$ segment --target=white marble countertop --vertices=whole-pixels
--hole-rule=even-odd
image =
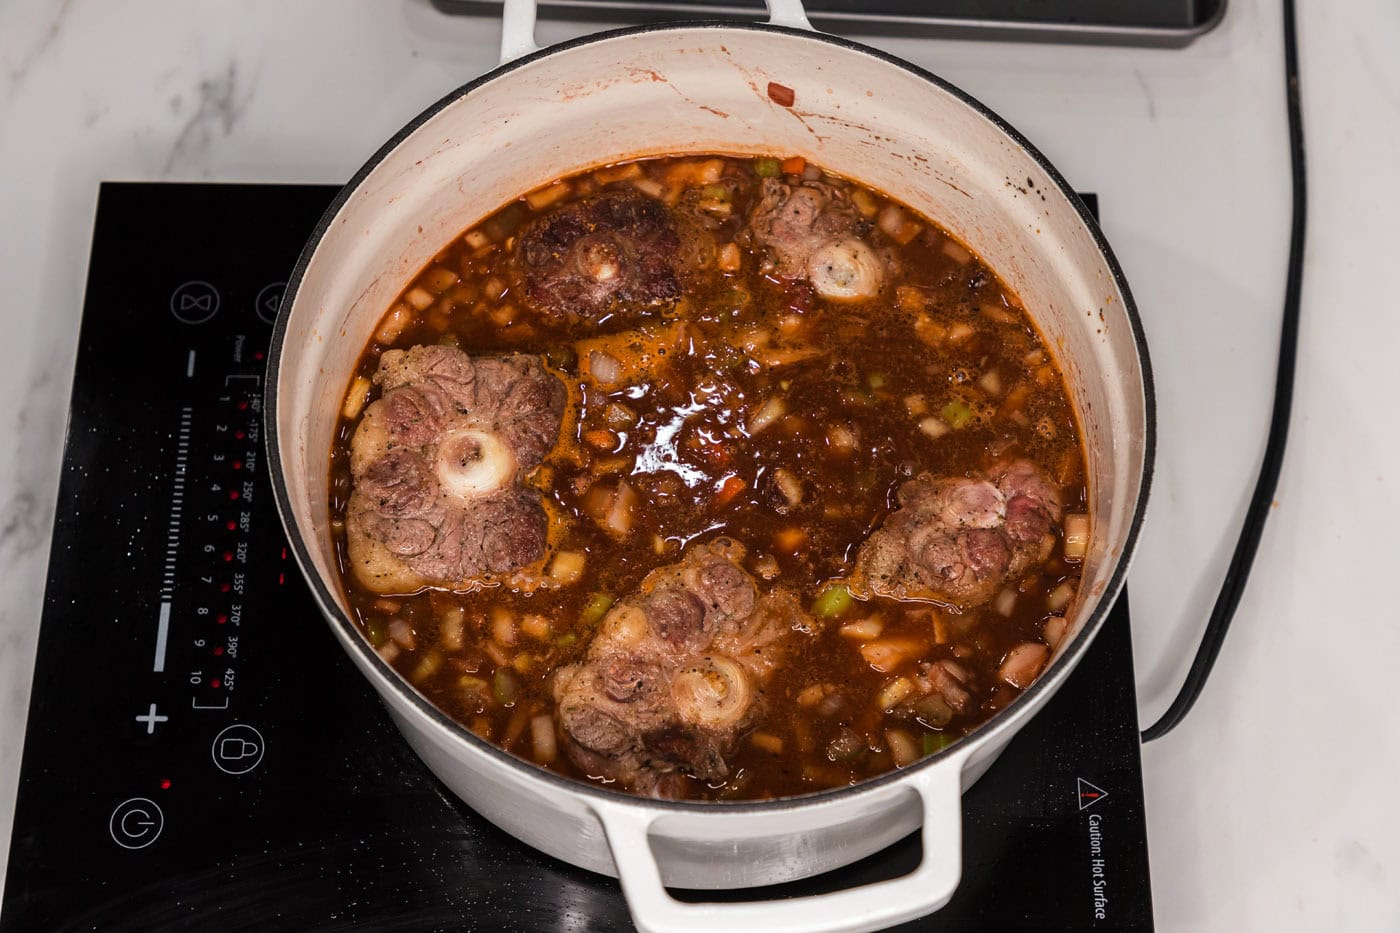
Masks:
[[[1400,306],[1383,277],[1399,257],[1400,7],[1389,0],[1350,0],[1345,4],[1302,3],[1300,28],[1311,197],[1298,399],[1282,489],[1232,635],[1200,704],[1180,730],[1144,750],[1154,900],[1161,929],[1400,930],[1400,733],[1393,679],[1400,643],[1393,589],[1400,453]],[[13,439],[0,454],[0,873],[6,858],[97,186],[102,179],[198,179],[325,182],[345,180],[378,144],[429,102],[494,63],[498,26],[493,20],[444,18],[422,0],[262,0],[256,3],[9,0],[0,7],[0,323],[9,350],[0,372],[0,430]],[[1160,456],[1153,501],[1131,582],[1141,713],[1146,723],[1169,702],[1212,602],[1258,466],[1271,392],[1287,242],[1288,190],[1277,0],[1233,0],[1224,25],[1185,50],[1137,50],[898,39],[867,40],[945,76],[1000,112],[1038,144],[1076,186],[1100,193],[1104,226],[1136,292],[1154,355],[1160,411]],[[584,29],[545,22],[540,39],[554,42]]]

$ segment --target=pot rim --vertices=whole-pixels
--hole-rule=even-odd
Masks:
[[[603,801],[639,805],[670,812],[773,813],[879,791],[948,760],[964,760],[967,753],[1020,726],[1015,712],[1054,690],[1080,660],[1108,616],[1126,580],[1145,513],[1155,466],[1156,442],[1155,390],[1144,328],[1123,271],[1094,216],[1056,168],[1027,138],[981,101],[929,71],[878,49],[834,35],[759,22],[735,23],[713,20],[691,20],[620,28],[584,35],[506,62],[451,91],[418,114],[385,142],[338,192],[314,228],[289,277],[271,339],[265,385],[264,421],[274,498],[293,553],[322,613],[334,622],[346,647],[358,653],[394,691],[442,731],[511,770],[519,777]],[[1099,602],[1068,649],[1060,653],[1020,697],[970,733],[916,763],[846,786],[764,801],[705,801],[644,798],[545,769],[489,743],[436,707],[400,677],[382,671],[383,661],[339,608],[325,581],[317,574],[294,514],[283,472],[278,425],[278,380],[290,313],[306,271],[327,231],[354,191],[399,145],[431,118],[484,85],[547,56],[596,43],[642,34],[690,30],[739,30],[815,42],[866,55],[918,77],[969,106],[1017,144],[1042,168],[1077,212],[1107,264],[1123,301],[1139,363],[1145,408],[1143,465],[1138,498],[1121,553]]]

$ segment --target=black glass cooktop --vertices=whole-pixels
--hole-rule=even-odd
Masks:
[[[617,882],[555,862],[499,831],[448,794],[398,737],[378,699],[336,645],[289,558],[267,480],[261,433],[264,354],[285,278],[308,232],[336,190],[330,186],[107,184],[100,195],[9,866],[0,921],[2,930],[204,931],[615,930],[629,927]],[[1122,600],[1072,679],[965,797],[964,876],[953,903],[909,930],[1148,930],[1151,914],[1137,725],[1126,600]],[[914,837],[833,876],[766,890],[768,896],[814,891],[903,874],[916,865],[920,845]]]

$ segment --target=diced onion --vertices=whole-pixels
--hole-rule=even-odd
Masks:
[[[920,752],[918,746],[910,735],[902,729],[892,729],[885,732],[885,736],[894,764],[898,767],[903,767],[915,763],[920,757]]]
[[[589,373],[595,381],[604,386],[614,385],[620,380],[622,373],[622,365],[618,359],[607,353],[596,350],[589,352],[588,359]]]
[[[557,182],[551,185],[532,192],[526,195],[526,199],[532,209],[540,210],[555,203],[569,194],[572,188],[565,182]]]
[[[522,617],[520,624],[520,631],[526,635],[536,640],[543,641],[548,640],[552,634],[552,627],[548,618],[539,614],[528,614]]]
[[[920,651],[924,646],[916,640],[890,637],[869,642],[861,646],[860,652],[865,661],[874,669],[881,672],[891,672]]]
[[[422,657],[410,676],[411,681],[415,683],[421,683],[434,675],[440,668],[443,661],[443,655],[437,651],[429,651]]]
[[[908,697],[914,690],[914,683],[908,677],[899,677],[890,682],[883,687],[877,696],[877,704],[881,710],[888,711]]]
[[[439,265],[434,265],[423,273],[419,280],[434,294],[441,294],[458,282],[459,278],[457,273],[450,269]]]
[[[1080,513],[1066,515],[1064,522],[1064,555],[1067,560],[1082,560],[1086,556],[1089,542],[1090,526],[1088,514]]]
[[[775,397],[768,400],[758,411],[750,421],[748,427],[749,436],[755,436],[775,423],[785,415],[787,411],[786,404],[782,397]]]
[[[390,621],[388,628],[390,638],[403,649],[412,651],[416,647],[416,642],[411,624],[403,618],[395,618]]]
[[[993,608],[1001,615],[1008,618],[1014,610],[1017,598],[1017,593],[1014,589],[1008,588],[1001,591],[995,599],[993,603]]]
[[[429,307],[435,300],[435,295],[424,288],[414,286],[404,296],[404,300],[417,311],[422,311]]]
[[[455,606],[443,611],[439,616],[438,639],[440,646],[446,650],[453,651],[460,650],[464,643],[465,611],[461,606]]]
[[[920,430],[932,439],[937,439],[948,433],[950,429],[946,423],[934,416],[929,416],[922,419],[919,423]]]
[[[1047,643],[1052,649],[1057,648],[1067,631],[1068,623],[1065,617],[1056,615],[1048,618],[1043,625],[1042,633]]]
[[[567,585],[577,582],[581,577],[586,567],[586,556],[582,552],[572,551],[559,551],[553,558],[549,566],[548,576],[552,582],[561,585]]]
[[[1045,645],[1033,642],[1028,642],[1017,646],[1010,651],[1003,660],[997,675],[1007,683],[1020,689],[1025,689],[1032,683],[1044,665],[1050,651]]]
[[[363,376],[357,376],[348,391],[342,409],[342,415],[348,420],[353,420],[360,414],[368,397],[371,386],[370,380]]]
[[[999,373],[994,368],[983,374],[978,381],[978,385],[989,395],[993,397],[999,397],[1002,393],[1002,385]]]
[[[506,647],[514,646],[517,642],[516,621],[512,613],[503,606],[495,606],[491,611],[491,627],[492,637],[496,643]]]
[[[375,341],[385,345],[393,343],[412,322],[413,312],[407,304],[397,302],[375,332]]]
[[[750,737],[750,744],[759,749],[777,755],[782,754],[784,744],[782,738],[769,733],[755,732]]]
[[[884,621],[878,616],[872,616],[867,618],[845,623],[838,629],[838,633],[841,637],[858,641],[870,641],[880,636],[884,627]]]
[[[972,258],[972,254],[960,244],[951,239],[946,239],[943,244],[942,251],[945,255],[952,259],[960,265],[966,265]]]
[[[837,425],[831,427],[828,432],[828,440],[833,450],[843,453],[854,451],[857,445],[857,439],[852,430],[844,425]]]
[[[1074,586],[1067,580],[1058,586],[1047,598],[1047,604],[1051,611],[1058,613],[1068,605],[1074,594]]]
[[[534,757],[537,762],[543,764],[548,764],[554,761],[557,753],[557,741],[553,718],[551,714],[542,714],[531,718],[530,726]]]
[[[922,225],[912,219],[907,211],[895,204],[888,204],[880,213],[877,219],[877,225],[883,232],[901,245],[905,245],[912,241],[922,229]]]

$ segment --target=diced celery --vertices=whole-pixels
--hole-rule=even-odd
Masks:
[[[965,401],[955,400],[946,404],[941,411],[942,419],[955,429],[960,429],[968,425],[972,419],[974,414],[972,409]]]
[[[952,737],[942,733],[925,732],[922,737],[922,751],[924,755],[930,755],[942,750],[951,744],[953,740]]]
[[[762,177],[777,177],[781,172],[781,163],[777,158],[762,157],[754,159],[754,171],[757,176]]]
[[[386,623],[382,620],[378,619],[371,619],[366,622],[365,627],[366,636],[373,646],[378,647],[383,645],[388,640],[388,632]]]
[[[704,185],[701,191],[702,198],[725,202],[731,201],[731,193],[728,187],[718,184]]]
[[[844,583],[832,583],[825,587],[815,600],[812,606],[812,613],[821,618],[832,618],[840,615],[847,611],[853,603],[853,598],[849,589]]]
[[[590,596],[581,611],[579,617],[580,624],[586,626],[592,626],[603,618],[613,604],[613,597],[606,593],[598,592]]]

